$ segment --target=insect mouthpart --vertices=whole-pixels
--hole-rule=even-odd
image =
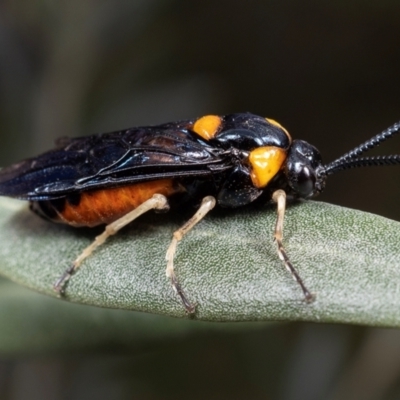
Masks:
[[[315,169],[317,181],[316,179],[314,194],[313,192],[312,198],[322,193],[325,188],[327,175],[325,167],[321,165]]]

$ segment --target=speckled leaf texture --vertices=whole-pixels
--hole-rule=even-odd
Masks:
[[[173,233],[192,212],[156,214],[152,212],[140,218],[111,238],[85,261],[67,285],[65,298],[59,300],[110,308],[133,310],[195,320],[218,321],[251,321],[294,320],[363,324],[377,326],[400,326],[400,223],[375,215],[318,202],[307,201],[289,206],[285,217],[284,242],[287,252],[306,285],[316,296],[316,301],[308,305],[304,300],[300,288],[283,266],[277,255],[273,234],[276,215],[273,207],[248,208],[229,212],[215,210],[190,232],[179,245],[175,261],[177,275],[189,299],[197,304],[196,313],[190,317],[185,311],[165,275],[165,254]],[[77,229],[44,221],[29,211],[25,202],[1,198],[0,203],[0,273],[15,282],[50,296],[56,297],[52,287],[54,282],[81,251],[102,229]]]

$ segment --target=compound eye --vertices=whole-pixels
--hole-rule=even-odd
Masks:
[[[294,140],[290,150],[285,168],[285,173],[287,177],[289,186],[293,189],[295,195],[301,198],[308,198],[320,192],[323,187],[324,182],[320,175],[319,176],[322,167],[321,160],[319,153],[314,147],[306,142],[299,140]]]
[[[307,166],[303,166],[297,173],[297,179],[294,185],[296,190],[300,196],[304,198],[308,197],[312,195],[314,191],[316,182],[316,177],[313,171],[308,168]]]

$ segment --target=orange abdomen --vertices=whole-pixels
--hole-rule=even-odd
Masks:
[[[79,201],[72,203],[66,199],[62,209],[53,208],[57,215],[54,219],[59,222],[63,222],[73,226],[86,226],[91,227],[102,224],[107,224],[116,220],[134,209],[157,193],[168,197],[175,193],[184,191],[183,187],[170,179],[161,180],[139,183],[131,185],[114,188],[89,191],[80,193]]]

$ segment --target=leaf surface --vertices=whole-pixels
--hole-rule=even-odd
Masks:
[[[213,211],[179,243],[175,266],[179,280],[189,299],[197,304],[195,319],[213,321],[297,320],[364,324],[379,326],[400,326],[400,223],[377,216],[324,203],[307,201],[289,206],[285,217],[284,244],[288,254],[308,288],[316,295],[316,301],[311,304],[305,303],[300,289],[284,268],[277,255],[273,232],[276,217],[274,208],[268,207],[243,209],[230,212]],[[134,310],[185,318],[189,318],[165,276],[165,256],[172,234],[190,215],[148,213],[110,239],[86,260],[67,285],[65,299],[74,302],[110,308]],[[52,288],[54,282],[70,264],[73,259],[100,233],[101,229],[77,229],[44,221],[29,211],[25,202],[1,198],[0,203],[0,273],[16,282],[51,296],[56,296]]]

